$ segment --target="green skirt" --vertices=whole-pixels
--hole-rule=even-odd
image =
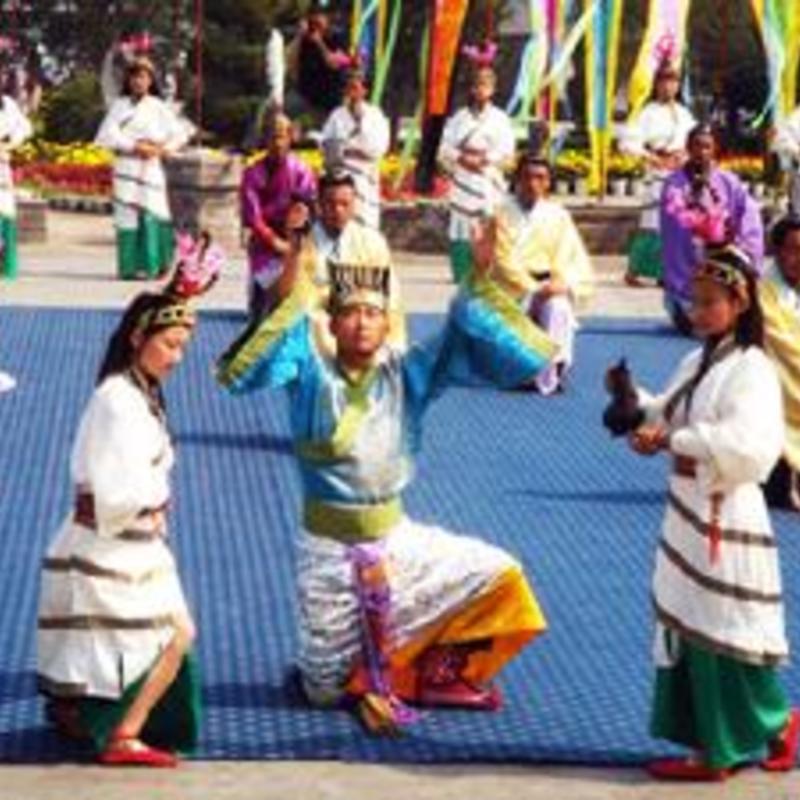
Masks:
[[[633,234],[628,247],[628,272],[641,277],[646,277],[658,280],[662,278],[663,270],[661,239],[656,232],[649,230],[641,230]]]
[[[150,278],[156,278],[164,274],[169,268],[172,262],[174,251],[174,230],[171,222],[160,220],[148,212],[140,212],[137,229],[117,228],[117,256],[118,274],[121,279],[133,279],[141,272]]]
[[[460,284],[471,274],[473,262],[471,243],[465,240],[456,240],[451,241],[449,251],[451,268],[453,280],[456,284]]]
[[[16,220],[11,218],[4,217],[0,217],[0,277],[9,280],[16,278],[18,274],[18,232]]]
[[[651,735],[692,748],[700,752],[707,766],[714,768],[725,768],[760,757],[768,742],[776,737],[787,723],[790,710],[789,702],[773,668],[749,665],[680,639],[681,654],[674,667],[657,669],[651,721]]]
[[[202,707],[199,671],[195,657],[190,654],[185,659],[175,679],[165,694],[151,712],[140,737],[145,743],[158,748],[186,753],[193,753],[198,739]],[[104,751],[113,732],[125,715],[147,679],[147,674],[128,687],[120,699],[115,701],[95,698],[84,698],[79,701],[80,727],[88,734],[98,754]]]

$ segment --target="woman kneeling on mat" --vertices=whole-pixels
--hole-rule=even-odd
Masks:
[[[666,450],[673,458],[667,505],[653,579],[653,598],[657,623],[654,650],[657,667],[651,725],[652,735],[693,748],[695,756],[657,760],[649,765],[650,774],[663,779],[722,781],[737,767],[760,757],[762,768],[775,771],[790,770],[795,764],[800,733],[800,712],[792,710],[774,669],[788,659],[778,551],[760,486],[781,454],[784,434],[780,387],[775,369],[762,350],[762,317],[748,256],[733,247],[709,252],[693,278],[691,315],[694,331],[704,344],[684,359],[664,393],[654,398],[639,390],[639,399],[646,421],[630,435],[631,447],[643,456]]]
[[[190,651],[195,632],[167,539],[166,511],[170,500],[169,475],[174,459],[166,422],[162,383],[180,361],[191,336],[196,317],[185,301],[170,294],[144,293],[132,302],[111,338],[99,373],[97,386],[82,417],[71,459],[71,472],[75,487],[75,505],[44,560],[38,626],[38,678],[41,691],[47,696],[47,715],[64,736],[91,740],[103,765],[136,764],[165,767],[177,764],[175,752],[193,750],[198,734],[200,705],[199,680]]]

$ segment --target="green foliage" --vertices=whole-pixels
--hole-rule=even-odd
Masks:
[[[89,71],[80,71],[72,78],[47,93],[41,110],[42,134],[47,140],[63,143],[75,141],[91,141],[94,137],[104,112],[104,108],[97,74]]]

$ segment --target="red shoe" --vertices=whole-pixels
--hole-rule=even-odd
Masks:
[[[800,743],[800,710],[792,709],[787,723],[779,737],[769,744],[769,755],[761,762],[760,766],[767,771],[789,771],[795,767]]]
[[[500,709],[503,703],[502,694],[497,686],[477,687],[462,679],[460,679],[445,685],[423,686],[416,701],[422,706],[435,706],[484,711],[496,711]]]
[[[626,285],[632,288],[641,288],[647,286],[646,282],[634,273],[630,272],[626,272],[624,277],[624,281]]]
[[[160,768],[169,768],[177,766],[178,758],[172,753],[149,746],[136,738],[130,737],[117,737],[110,740],[105,750],[98,757],[99,763],[109,766],[146,766]]]
[[[731,774],[731,769],[713,768],[691,758],[671,758],[653,761],[647,764],[647,770],[651,776],[659,779],[668,780],[710,782],[722,782]]]
[[[502,705],[502,695],[497,687],[484,687],[475,685],[462,676],[467,665],[470,653],[479,647],[474,643],[470,644],[433,646],[421,658],[419,680],[416,702],[421,705],[493,711],[498,710]]]

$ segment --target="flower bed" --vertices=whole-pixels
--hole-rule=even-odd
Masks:
[[[38,140],[26,143],[14,151],[13,162],[15,183],[45,197],[69,195],[107,199],[111,197],[113,156],[108,150],[89,143],[77,143],[65,145]]]

